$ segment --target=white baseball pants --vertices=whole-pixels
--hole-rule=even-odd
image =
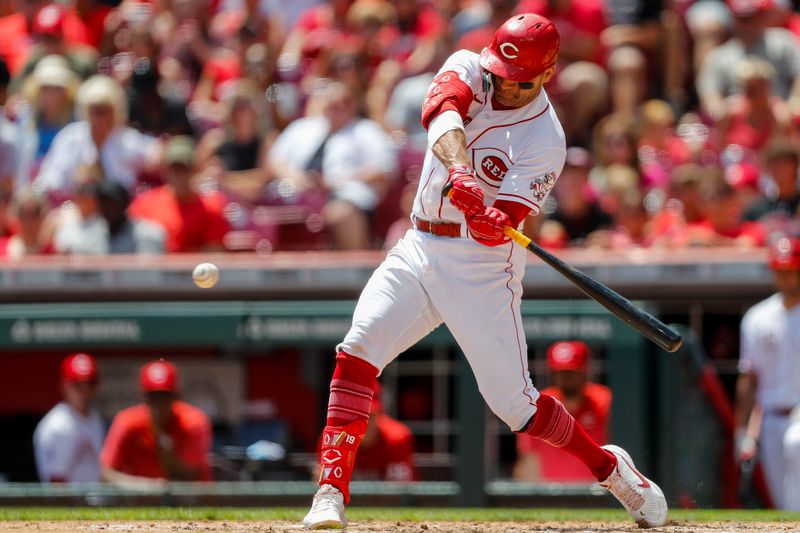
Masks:
[[[521,429],[534,414],[538,392],[531,383],[527,364],[528,356],[520,309],[526,250],[510,242],[496,247],[487,247],[468,238],[438,237],[410,229],[373,274],[362,292],[355,310],[351,329],[337,349],[365,360],[381,371],[400,354],[444,322],[465,354],[484,398],[494,413],[514,431]]]
[[[789,421],[788,426],[783,436],[783,454],[785,466],[783,492],[783,509],[796,512],[800,511],[800,410],[797,407]]]
[[[768,487],[775,506],[780,509],[784,507],[784,474],[786,467],[784,463],[784,449],[783,442],[789,419],[785,416],[779,416],[765,412],[763,418],[761,431],[759,439],[759,458],[762,463]]]

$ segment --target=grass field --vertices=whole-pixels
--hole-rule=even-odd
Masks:
[[[90,520],[139,521],[166,520],[172,521],[195,520],[240,521],[299,521],[308,509],[302,508],[174,508],[170,507],[142,508],[80,508],[9,507],[0,509],[0,521],[68,521]],[[600,521],[623,522],[628,520],[627,514],[621,509],[553,509],[491,508],[402,508],[350,507],[347,512],[349,519],[354,522],[368,520],[413,522],[438,521],[473,522],[546,522],[573,521],[594,522]],[[696,522],[800,522],[800,513],[793,513],[767,510],[711,509],[689,510],[679,509],[670,511],[670,518],[675,521]]]
[[[176,532],[258,533],[267,532],[275,533],[303,530],[300,523],[306,508],[14,508],[0,508],[0,532],[27,532],[52,533],[113,531],[159,533]],[[394,508],[353,508],[348,509],[348,532],[433,533],[523,533],[531,532],[554,533],[611,533],[636,531],[637,527],[622,510],[612,509]],[[773,511],[721,510],[671,510],[669,525],[650,531],[668,531],[672,533],[727,533],[743,531],[749,533],[800,532],[800,514]]]

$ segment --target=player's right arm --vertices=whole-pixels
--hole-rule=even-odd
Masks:
[[[74,454],[74,435],[65,430],[57,423],[52,420],[45,420],[37,429],[34,434],[34,447],[37,469],[41,482],[66,482],[72,463],[72,458]]]
[[[737,460],[746,460],[752,458],[755,454],[757,446],[758,435],[760,431],[760,410],[756,405],[757,376],[754,372],[740,373],[736,384],[735,419],[734,446]]]
[[[757,348],[754,341],[755,336],[752,330],[756,325],[750,312],[742,319],[740,344],[741,348],[740,357],[738,365],[739,375],[736,383],[734,417],[735,425],[734,440],[736,460],[750,459],[755,453],[760,423],[760,418],[756,405],[756,398],[758,385],[757,372]]]

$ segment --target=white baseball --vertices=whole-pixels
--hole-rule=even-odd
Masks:
[[[212,288],[217,284],[220,275],[218,267],[211,263],[199,263],[194,269],[192,275],[193,280],[196,285],[201,288]]]

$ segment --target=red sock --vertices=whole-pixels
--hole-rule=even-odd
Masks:
[[[326,426],[324,430],[320,458],[320,485],[329,484],[340,490],[343,494],[345,503],[349,503],[349,484],[358,447],[365,434],[373,395],[377,382],[378,370],[367,362],[341,351],[337,356],[337,363],[331,383]]]
[[[531,421],[522,431],[534,437],[545,441],[552,445],[563,449],[583,462],[600,482],[605,480],[611,473],[616,464],[616,459],[614,455],[603,449],[591,439],[583,428],[569,413],[560,401],[549,395],[541,395],[537,401],[537,410]]]

